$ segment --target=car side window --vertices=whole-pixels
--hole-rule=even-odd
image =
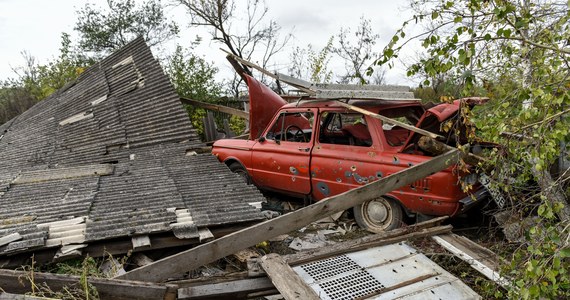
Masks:
[[[369,128],[365,120],[365,115],[358,113],[326,112],[321,114],[321,120],[324,120],[319,131],[319,142],[325,144],[335,144],[368,147],[372,145],[372,140]]]
[[[283,141],[290,142],[307,143],[311,140],[312,134],[312,128],[311,128],[314,117],[312,112],[282,112],[271,126],[265,137],[268,140],[273,140],[279,143]]]

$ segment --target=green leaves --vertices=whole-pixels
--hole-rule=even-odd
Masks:
[[[74,30],[78,32],[80,37],[79,45],[83,50],[103,55],[111,52],[125,45],[130,41],[139,35],[144,36],[147,43],[152,46],[164,43],[177,35],[179,31],[178,27],[175,22],[169,21],[165,15],[160,0],[147,0],[143,3],[132,0],[117,1],[115,0],[107,0],[108,10],[103,10],[96,8],[89,4],[77,12],[78,17]]]
[[[168,58],[165,70],[177,92],[180,96],[204,102],[217,103],[218,100],[222,93],[222,84],[215,82],[215,76],[218,71],[214,66],[206,61],[201,57],[197,56],[189,49],[185,49],[178,45],[174,53]],[[186,107],[192,124],[199,134],[203,136],[203,124],[202,119],[206,114],[205,110],[188,105]]]
[[[424,51],[418,60],[410,64],[406,74],[421,79],[421,86],[415,92],[424,99],[439,99],[441,95],[451,95],[457,98],[464,96],[487,96],[492,99],[486,105],[476,108],[473,116],[478,127],[477,135],[485,140],[502,144],[501,149],[488,155],[496,164],[491,176],[501,183],[502,190],[513,203],[512,212],[522,217],[521,228],[526,233],[528,246],[514,252],[510,275],[518,288],[509,291],[509,298],[540,299],[565,299],[570,297],[570,249],[564,244],[570,229],[566,224],[559,224],[559,215],[563,203],[551,203],[554,188],[542,187],[542,174],[546,174],[561,155],[560,142],[570,142],[570,116],[563,117],[557,114],[570,108],[570,70],[567,63],[570,59],[570,54],[559,48],[570,39],[570,4],[563,0],[541,1],[441,1],[419,0],[416,20],[427,32],[419,38]],[[391,46],[390,51],[384,51],[384,59],[388,60],[398,55],[398,49]],[[502,133],[514,133],[522,138],[505,138]],[[433,11],[421,11],[427,7],[435,7]],[[570,188],[563,196],[570,198]]]

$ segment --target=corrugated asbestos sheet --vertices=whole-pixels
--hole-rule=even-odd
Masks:
[[[264,199],[254,187],[245,185],[242,180],[209,154],[186,155],[204,146],[199,140],[169,81],[142,38],[138,38],[122,49],[88,69],[76,80],[14,119],[0,126],[0,256],[46,248],[80,249],[90,242],[168,232],[181,239],[197,238],[199,228],[245,222],[263,219],[258,208]]]

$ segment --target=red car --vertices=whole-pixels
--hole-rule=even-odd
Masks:
[[[240,174],[249,182],[264,190],[274,191],[298,197],[308,197],[315,201],[347,191],[430,159],[429,155],[416,146],[419,135],[401,127],[383,123],[378,119],[346,108],[334,100],[312,98],[288,104],[284,99],[251,77],[247,77],[250,95],[250,140],[226,139],[214,142],[212,153],[233,171]],[[471,180],[470,184],[476,184],[476,175],[459,174],[456,167],[451,167],[400,189],[391,192],[354,208],[355,220],[363,228],[376,233],[401,226],[404,215],[453,216],[463,211],[478,199],[485,197],[485,190],[477,185],[473,195],[463,192],[460,182],[460,177]],[[419,100],[350,99],[347,103],[377,114],[402,121],[433,131],[438,131],[441,123],[458,112],[459,104],[442,104],[426,110]]]

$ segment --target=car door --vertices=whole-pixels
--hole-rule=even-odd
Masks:
[[[308,195],[311,191],[310,172],[310,155],[314,142],[314,134],[313,129],[317,110],[304,108],[283,109],[273,120],[253,148],[252,164],[253,179],[258,186],[267,189],[298,195]]]
[[[379,121],[359,113],[342,109],[328,110],[324,109],[320,111],[321,124],[316,137],[315,145],[312,152],[311,169],[313,198],[318,200],[347,191],[352,188],[361,186],[384,176],[385,172],[383,159],[379,154],[382,150],[375,125],[371,127],[371,123],[375,123]]]

